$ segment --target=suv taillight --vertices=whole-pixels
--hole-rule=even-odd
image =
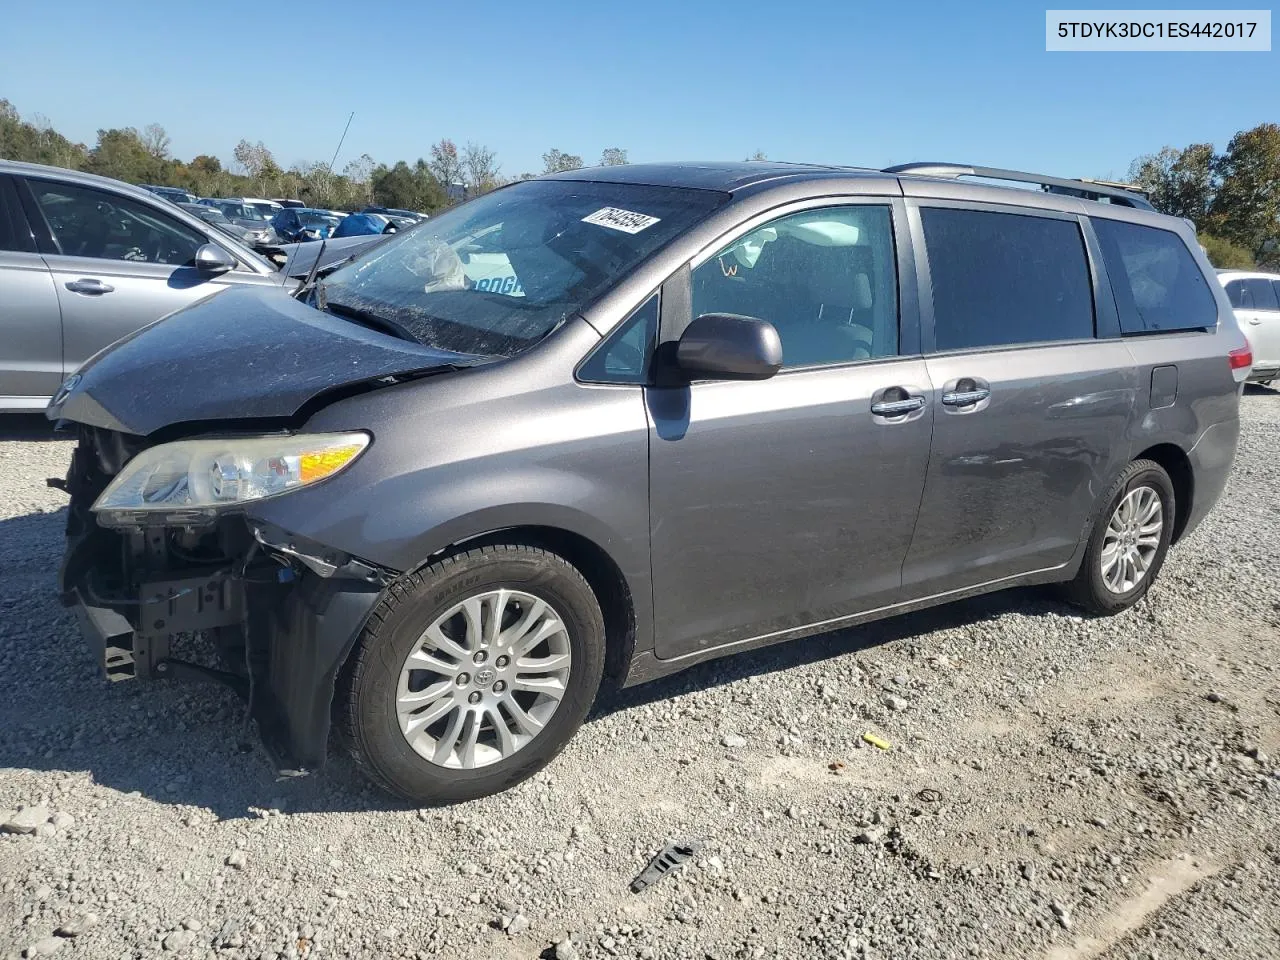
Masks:
[[[1231,350],[1228,355],[1230,367],[1233,371],[1249,367],[1253,365],[1253,355],[1250,346],[1247,345],[1242,347]]]

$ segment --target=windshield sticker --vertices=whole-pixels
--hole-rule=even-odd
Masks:
[[[589,223],[631,234],[636,234],[659,222],[660,218],[613,207],[605,207],[583,218],[582,222]]]

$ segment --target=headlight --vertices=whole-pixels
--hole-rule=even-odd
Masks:
[[[354,462],[371,441],[367,433],[345,433],[180,441],[149,448],[132,459],[108,486],[91,508],[105,519],[127,519],[134,514],[175,514],[178,519],[206,517],[225,508],[298,489],[333,476]]]

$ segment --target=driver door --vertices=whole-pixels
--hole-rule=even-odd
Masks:
[[[191,267],[196,251],[208,238],[135,198],[78,184],[27,177],[26,184],[37,216],[42,220],[41,253],[52,274],[61,311],[63,334],[63,376],[68,375],[102,348],[145,325],[222,289],[221,280]]]

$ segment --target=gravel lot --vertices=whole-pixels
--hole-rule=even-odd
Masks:
[[[872,957],[1151,958],[1280,956],[1280,696],[1276,662],[1280,623],[1280,395],[1260,388],[1245,395],[1242,449],[1227,497],[1196,534],[1175,549],[1149,599],[1116,619],[1084,620],[1043,592],[1016,591],[730,659],[608,698],[557,763],[513,792],[464,806],[416,812],[367,789],[339,755],[315,778],[278,782],[260,752],[238,753],[239,704],[216,686],[105,684],[54,592],[64,498],[42,482],[63,473],[71,449],[30,419],[0,424],[0,818],[36,832],[0,835],[0,956],[268,958],[284,957],[603,958]],[[702,841],[698,856],[638,896],[626,886],[653,853],[672,838]],[[892,744],[887,751],[862,744],[868,730]]]

